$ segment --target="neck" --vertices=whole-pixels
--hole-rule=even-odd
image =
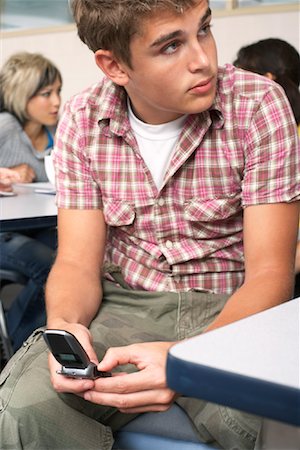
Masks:
[[[29,138],[34,148],[38,151],[43,151],[45,148],[47,144],[47,134],[44,126],[40,124],[33,122],[29,121],[24,125],[23,129]]]
[[[34,140],[38,138],[42,135],[44,134],[44,126],[40,124],[31,121],[27,121],[23,127],[23,128],[25,132],[31,140]]]

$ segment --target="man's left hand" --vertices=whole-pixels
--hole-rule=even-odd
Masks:
[[[95,381],[95,388],[84,393],[83,397],[87,400],[98,404],[116,407],[122,412],[127,413],[138,413],[150,411],[166,411],[172,404],[178,395],[166,386],[166,367],[167,353],[169,349],[174,343],[166,342],[152,342],[150,343],[140,343],[122,347],[110,348],[97,368],[102,371],[111,371],[120,365],[129,364],[135,365],[138,371],[130,374],[124,373],[115,373],[111,378],[100,378]]]

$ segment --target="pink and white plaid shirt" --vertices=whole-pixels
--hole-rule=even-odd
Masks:
[[[106,262],[119,266],[127,283],[135,289],[158,291],[185,291],[193,289],[209,292],[230,294],[242,284],[244,276],[243,233],[243,209],[249,205],[296,201],[300,196],[300,152],[296,126],[289,104],[280,87],[266,78],[243,71],[229,65],[219,69],[218,91],[214,104],[209,111],[188,116],[174,155],[165,176],[163,188],[158,191],[139,150],[128,119],[125,91],[106,79],[73,98],[66,106],[58,128],[54,153],[57,181],[57,204],[59,208],[102,209],[109,229]]]

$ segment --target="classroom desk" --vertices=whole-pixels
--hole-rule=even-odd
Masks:
[[[1,232],[6,231],[20,231],[25,229],[29,229],[56,226],[57,222],[57,208],[55,204],[55,195],[49,193],[40,193],[36,192],[36,189],[47,192],[47,189],[51,187],[50,183],[31,183],[33,184],[15,185],[14,190],[18,195],[11,197],[0,197],[0,228]]]
[[[167,362],[167,381],[170,388],[187,396],[199,398],[255,414],[264,418],[261,436],[261,448],[276,449],[300,449],[300,408],[299,321],[300,297],[258,314],[177,344],[170,349]]]

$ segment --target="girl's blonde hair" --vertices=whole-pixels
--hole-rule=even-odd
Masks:
[[[28,101],[38,93],[43,88],[52,84],[58,79],[62,81],[61,73],[52,62],[40,54],[24,52],[13,54],[6,62],[0,72],[0,111],[6,111],[12,114],[23,124],[29,119],[27,112],[27,107]]]

